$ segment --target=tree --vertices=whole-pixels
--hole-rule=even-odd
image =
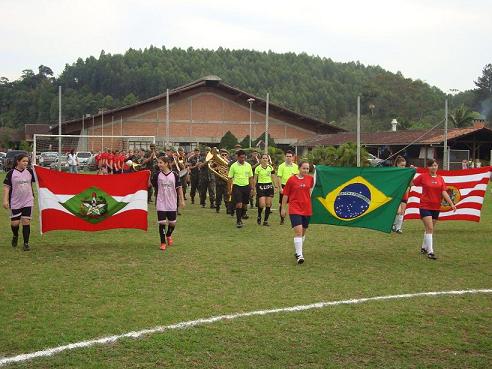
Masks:
[[[457,128],[461,128],[466,127],[471,125],[476,116],[476,114],[471,110],[466,107],[462,104],[451,113],[449,114],[449,118],[452,122],[455,127]]]
[[[351,142],[347,142],[337,148],[337,157],[336,166],[343,167],[357,167],[357,147],[356,143]],[[368,154],[367,150],[363,147],[361,147],[361,166],[369,166],[368,158]]]
[[[236,145],[238,144],[238,141],[236,137],[229,131],[227,131],[221,139],[220,142],[220,148],[232,149]]]
[[[241,140],[239,144],[240,144],[242,148],[249,148],[250,146],[250,136],[248,135],[246,136]]]
[[[477,81],[474,82],[477,87],[478,92],[484,96],[492,96],[492,64],[487,64],[484,68],[482,72],[482,76],[478,77]]]
[[[337,157],[337,151],[335,147],[331,146],[315,146],[312,150],[308,155],[307,160],[312,164],[316,165],[320,165],[335,166]]]

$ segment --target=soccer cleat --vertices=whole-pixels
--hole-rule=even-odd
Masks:
[[[296,259],[297,260],[299,256],[296,252],[294,255],[294,256]]]
[[[396,228],[395,233],[399,234],[402,234],[403,233],[401,229],[397,229]]]
[[[437,258],[434,253],[429,253],[427,256],[429,259],[436,260]]]
[[[161,243],[160,248],[160,250],[165,251],[166,249],[166,243]]]
[[[30,247],[29,244],[25,243],[24,243],[23,247],[23,251],[30,251]]]
[[[304,263],[304,259],[303,256],[297,256],[297,264],[302,264]]]
[[[394,224],[392,227],[392,231],[391,229],[392,232],[396,232],[396,228]]]
[[[420,251],[421,254],[427,254],[427,250],[425,248],[421,248]]]
[[[257,224],[260,225],[261,225],[261,217],[257,217]]]
[[[266,221],[264,221],[263,224],[263,226],[265,226],[269,227],[270,226],[268,222]]]
[[[236,222],[236,227],[238,228],[242,228],[243,227],[243,223],[242,222],[238,222],[237,224]]]
[[[18,241],[18,236],[13,236],[11,243],[11,244],[13,248],[17,247]]]
[[[173,245],[173,241],[172,236],[166,236],[166,241],[168,246],[172,246]]]

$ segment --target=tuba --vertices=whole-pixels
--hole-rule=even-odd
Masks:
[[[213,147],[211,151],[206,156],[205,160],[210,170],[218,177],[226,182],[229,180],[228,175],[229,170],[228,165],[229,163],[220,156],[216,147]]]

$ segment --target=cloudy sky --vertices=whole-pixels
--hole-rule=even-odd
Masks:
[[[492,63],[492,49],[490,42],[492,31],[492,0],[351,0],[337,1],[327,0],[281,1],[185,0],[181,1],[151,0],[0,0],[0,75],[12,80],[18,78],[24,69],[36,69],[41,64],[51,67],[57,76],[63,69],[65,64],[75,62],[78,57],[98,56],[103,49],[108,53],[121,53],[130,48],[144,48],[150,45],[171,47],[216,49],[220,46],[233,49],[271,50],[277,52],[302,52],[343,62],[359,60],[363,64],[379,65],[393,72],[400,71],[407,77],[423,80],[448,92],[452,89],[464,90],[474,88],[474,82],[487,63]]]

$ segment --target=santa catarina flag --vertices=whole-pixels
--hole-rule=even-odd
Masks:
[[[480,168],[448,171],[441,170],[437,173],[442,176],[447,187],[447,191],[450,197],[457,208],[456,212],[452,210],[443,198],[439,216],[439,221],[450,220],[462,220],[480,222],[481,210],[488,183],[492,172],[492,167],[484,167]],[[410,192],[404,219],[420,219],[419,211],[420,197],[422,193],[422,187],[412,186]],[[418,168],[415,177],[429,170],[425,168]]]
[[[332,167],[317,165],[315,173],[315,184],[311,196],[313,211],[311,223],[353,227],[367,228],[390,233],[397,210],[402,198],[415,174],[415,169],[411,168],[384,167],[372,168],[358,168]]]
[[[96,175],[64,173],[36,166],[34,170],[37,181],[41,229],[41,233],[56,230],[66,230],[97,231],[118,228],[131,228],[147,230],[147,188],[150,171],[142,171],[130,174],[110,175]]]

